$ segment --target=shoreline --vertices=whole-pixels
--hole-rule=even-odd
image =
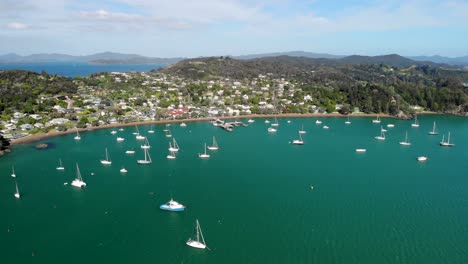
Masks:
[[[374,117],[378,116],[388,118],[398,118],[387,114],[372,114],[360,113],[344,115],[338,113],[326,114],[328,113],[320,114],[311,113],[305,114],[290,113],[292,114],[256,114],[237,116],[211,117],[205,118],[176,119],[170,120],[141,121],[128,123],[120,123],[103,125],[103,126],[94,127],[78,129],[79,132],[84,132],[104,129],[124,127],[143,125],[178,123],[184,123],[205,122],[214,119],[228,120],[231,119],[246,119],[269,118],[296,118],[319,117],[336,117],[347,118],[348,116],[353,117]],[[46,133],[41,133],[30,135],[10,141],[11,146],[23,144],[27,144],[55,137],[63,136],[76,133],[76,129],[70,129],[66,131],[57,131]],[[421,114],[438,114],[429,112]]]

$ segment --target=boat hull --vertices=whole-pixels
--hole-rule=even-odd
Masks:
[[[80,180],[76,180],[76,179],[70,184],[75,187],[81,188],[87,185],[86,184],[86,183]]]
[[[186,209],[183,207],[172,207],[165,204],[161,205],[160,208],[162,210],[173,211],[178,212],[183,211]]]
[[[186,243],[187,245],[195,248],[203,249],[207,248],[205,247],[207,246],[197,241],[192,240],[188,240]]]

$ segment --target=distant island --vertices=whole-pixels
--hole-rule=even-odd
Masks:
[[[76,128],[89,129],[109,125],[127,124],[132,122],[169,121],[187,119],[207,119],[211,118],[290,114],[297,115],[329,114],[340,115],[384,114],[400,118],[411,118],[413,114],[429,112],[468,116],[468,71],[448,65],[429,62],[419,62],[393,54],[382,56],[351,56],[339,58],[315,58],[282,56],[247,59],[238,59],[227,57],[215,57],[187,59],[150,72],[112,73],[104,72],[85,77],[68,78],[61,76],[17,70],[0,71],[0,132],[6,139],[14,139],[30,135],[57,131],[62,132]]]
[[[78,56],[54,53],[47,53],[35,54],[24,56],[12,53],[0,55],[0,63],[28,63],[51,62],[84,62],[94,64],[173,64],[188,58],[176,57],[150,57],[133,54],[127,54],[111,52],[104,52],[90,55]],[[350,55],[336,55],[325,53],[318,53],[302,51],[291,51],[287,52],[281,52],[254,54],[235,56],[224,56],[242,60],[248,60],[261,58],[285,56],[292,57],[298,57],[320,59],[344,59],[341,61],[354,61],[357,59],[368,60],[368,62],[377,63],[379,59],[383,62],[388,61],[389,56],[398,56],[398,60],[407,59],[414,63],[433,64],[442,64],[461,67],[468,67],[468,56],[456,57],[451,58],[440,56],[408,56],[404,57],[397,55],[370,56]]]

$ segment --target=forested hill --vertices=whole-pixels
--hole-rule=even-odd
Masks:
[[[365,112],[384,112],[397,115],[397,109],[409,111],[409,105],[418,105],[432,111],[465,114],[468,110],[468,88],[464,86],[468,83],[468,71],[449,68],[441,64],[417,62],[395,55],[374,57],[352,56],[339,59],[322,59],[284,56],[263,58],[248,60],[238,60],[226,57],[214,57],[185,60],[158,71],[185,78],[207,80],[213,78],[249,79],[258,77],[261,73],[275,79],[283,78],[301,83],[303,89],[320,98],[325,94],[332,102],[348,104],[353,107],[358,107]],[[400,106],[392,108],[392,99],[396,99]]]
[[[310,71],[329,69],[333,71],[339,70],[343,68],[349,69],[354,67],[358,68],[364,65],[381,65],[393,67],[399,69],[414,66],[422,67],[427,66],[435,69],[442,68],[457,70],[457,68],[443,64],[438,64],[431,62],[417,62],[401,56],[392,54],[394,55],[377,56],[373,57],[355,55],[337,59],[296,57],[284,56],[257,58],[249,60],[240,60],[227,57],[210,57],[184,60],[174,65],[172,65],[160,70],[166,73],[176,74],[185,77],[196,79],[205,78],[209,76],[219,76],[242,79],[256,77],[260,74],[272,73],[278,76],[287,77],[295,76]]]
[[[16,109],[23,109],[27,112],[33,112],[33,107],[39,107],[36,101],[39,95],[56,95],[60,93],[76,93],[77,88],[72,79],[61,76],[50,75],[45,72],[41,74],[33,72],[21,70],[10,70],[6,71],[0,71],[0,114],[4,109],[12,107]]]

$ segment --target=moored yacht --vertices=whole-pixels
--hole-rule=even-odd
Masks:
[[[185,206],[181,204],[176,201],[175,202],[172,198],[166,203],[161,205],[160,208],[160,209],[170,211],[183,211],[185,210]]]
[[[76,162],[77,175],[76,179],[72,181],[72,186],[80,188],[86,186],[86,184],[83,180],[77,163]]]

